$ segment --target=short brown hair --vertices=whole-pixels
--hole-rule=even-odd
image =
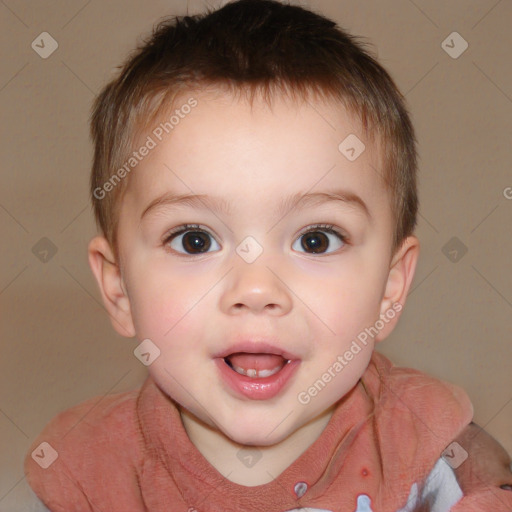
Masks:
[[[306,100],[311,94],[317,94],[324,99],[337,101],[359,118],[366,135],[372,139],[377,135],[382,149],[382,170],[376,170],[382,177],[390,193],[391,210],[396,224],[393,240],[394,251],[415,229],[418,204],[416,185],[417,159],[414,131],[403,97],[389,75],[366,50],[363,43],[339,28],[335,22],[302,7],[283,4],[274,0],[239,0],[227,4],[220,9],[193,16],[175,16],[160,23],[145,44],[139,47],[123,66],[119,75],[104,88],[94,103],[91,121],[91,132],[94,144],[94,156],[90,190],[97,224],[117,254],[118,205],[126,186],[126,178],[117,181],[107,195],[102,188],[124,164],[137,138],[157,117],[170,110],[179,93],[203,87],[227,88],[232,92],[251,92],[259,92],[270,102],[273,95],[281,93]],[[103,190],[100,198],[97,190]]]

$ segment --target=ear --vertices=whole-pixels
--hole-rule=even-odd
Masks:
[[[383,298],[381,302],[380,317],[383,320],[384,326],[374,338],[376,342],[382,341],[392,332],[396,325],[403,309],[415,272],[417,262],[419,257],[420,245],[419,240],[414,236],[410,236],[404,240],[403,244],[396,252],[392,259],[385,290]]]
[[[115,261],[113,252],[106,238],[102,236],[96,236],[90,242],[88,248],[88,254],[89,264],[99,286],[103,301],[114,328],[121,335],[127,337],[131,337],[135,336],[135,331],[132,319],[130,304],[128,295],[121,274],[119,266]]]

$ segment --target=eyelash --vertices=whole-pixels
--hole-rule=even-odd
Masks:
[[[329,233],[337,236],[344,246],[350,243],[349,237],[339,232],[338,230],[334,229],[334,225],[326,224],[315,224],[303,230],[298,234],[298,238],[312,232],[321,231]],[[163,240],[163,245],[166,246],[177,236],[184,234],[190,231],[196,231],[201,232],[213,237],[209,232],[197,224],[185,224],[175,228],[166,235]],[[188,254],[178,253],[182,256],[198,256],[193,254]],[[316,253],[307,253],[311,255]]]
[[[344,244],[348,244],[348,237],[340,232],[334,228],[334,225],[322,224],[316,224],[309,227],[303,230],[299,233],[298,238],[299,238],[310,232],[323,231],[334,235],[338,237]]]

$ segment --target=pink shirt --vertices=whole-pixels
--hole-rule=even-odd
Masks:
[[[163,393],[149,376],[140,390],[90,400],[64,412],[51,421],[31,447],[25,467],[30,485],[52,512],[137,512],[141,511],[162,512],[281,512],[308,507],[308,511],[357,512],[410,512],[425,480],[436,465],[442,471],[452,471],[440,458],[442,452],[472,419],[472,407],[466,394],[459,388],[432,378],[416,370],[395,367],[383,356],[375,352],[366,372],[352,391],[340,400],[328,424],[318,439],[275,480],[257,487],[246,487],[227,480],[209,463],[189,440],[174,402]],[[458,502],[452,511],[512,511],[512,499],[507,503],[487,495],[459,497],[450,498]],[[45,470],[41,465],[52,459],[53,452],[41,442],[47,442],[59,455]],[[480,509],[479,500],[488,504]]]

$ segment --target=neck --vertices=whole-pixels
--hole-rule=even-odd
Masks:
[[[215,469],[227,479],[237,484],[251,487],[265,484],[275,479],[299,457],[316,441],[327,425],[334,411],[334,405],[321,414],[295,431],[282,441],[274,445],[258,447],[242,445],[233,441],[221,432],[204,423],[185,409],[179,408],[182,422],[189,438],[198,450]]]

